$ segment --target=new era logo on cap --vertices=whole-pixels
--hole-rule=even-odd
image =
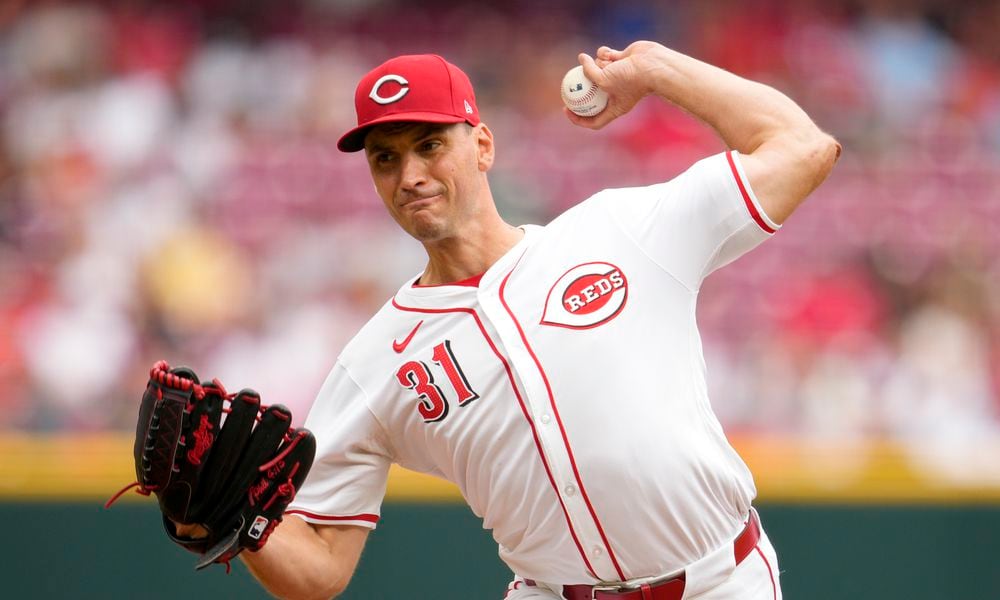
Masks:
[[[410,121],[419,122],[448,123],[466,122],[476,126],[480,121],[472,85],[467,75],[458,68],[437,55],[407,55],[394,58],[373,69],[360,80],[355,95],[355,105],[358,125],[339,139],[338,148],[346,153],[364,149],[364,140],[370,128],[381,123]]]

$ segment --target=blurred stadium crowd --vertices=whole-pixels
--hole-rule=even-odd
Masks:
[[[561,113],[557,84],[577,53],[648,37],[785,91],[845,145],[844,157],[830,179],[769,243],[708,279],[699,306],[714,404],[728,431],[969,444],[1000,432],[1000,40],[1000,4],[993,2],[600,2],[509,2],[498,8],[476,3],[340,0],[287,2],[190,0],[169,2],[4,2],[0,8],[0,430],[82,431],[130,429],[149,366],[159,357],[261,392],[267,402],[285,402],[302,416],[343,344],[407,277],[422,268],[421,249],[384,215],[361,156],[338,153],[335,138],[353,123],[353,85],[366,70],[396,53],[437,51],[465,68],[476,85],[481,113],[498,138],[498,164],[490,177],[502,211],[512,223],[543,222],[600,189],[667,180],[698,158],[723,150],[715,135],[679,111],[648,101],[600,134],[573,128]]]

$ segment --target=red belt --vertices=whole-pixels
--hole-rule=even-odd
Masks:
[[[585,584],[563,586],[563,597],[567,600],[681,600],[685,588],[686,574],[682,573],[675,577],[649,584],[640,584],[633,587],[623,583],[618,589],[611,590],[603,588],[616,586],[614,584],[593,586]],[[757,546],[760,536],[760,523],[755,511],[751,510],[749,519],[743,530],[733,542],[735,564],[740,564],[753,550]],[[525,583],[530,586],[537,585],[534,581],[525,579]]]

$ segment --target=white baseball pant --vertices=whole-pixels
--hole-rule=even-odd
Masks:
[[[727,577],[713,587],[704,590],[686,589],[682,600],[782,600],[782,595],[779,579],[778,563],[775,551],[763,529],[757,545],[747,558],[733,568]],[[563,600],[561,593],[561,585],[547,584],[538,582],[536,587],[527,586],[522,577],[517,577],[509,584],[505,600]]]

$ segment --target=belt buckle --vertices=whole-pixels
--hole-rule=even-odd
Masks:
[[[638,590],[644,585],[654,586],[667,581],[680,577],[685,572],[682,570],[678,572],[674,572],[658,576],[638,578],[624,582],[602,583],[592,586],[591,591],[591,600],[597,600],[596,596],[598,592],[606,592],[617,593]]]
[[[624,590],[633,589],[622,581],[617,583],[605,583],[597,584],[591,587],[591,591],[590,600],[597,600],[597,594],[600,592],[608,592],[615,593]]]
[[[591,588],[591,600],[597,600],[596,596],[598,592],[606,592],[617,593],[638,590],[645,584],[651,584],[665,579],[661,577],[646,577],[625,582],[603,583],[595,585]]]

